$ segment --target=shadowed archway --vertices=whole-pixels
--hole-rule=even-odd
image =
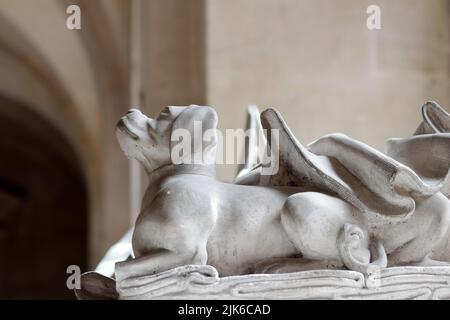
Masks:
[[[0,97],[0,298],[74,298],[73,292],[66,288],[66,267],[73,264],[79,265],[82,271],[86,269],[87,257],[87,234],[88,203],[85,179],[77,156],[63,135],[45,119],[35,113],[25,106],[4,97]]]

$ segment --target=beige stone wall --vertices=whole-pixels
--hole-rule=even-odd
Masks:
[[[157,115],[165,106],[174,105],[205,104],[205,81],[204,76],[205,72],[204,37],[205,28],[204,19],[204,0],[181,1],[177,0],[155,0],[147,1],[143,0],[142,5],[142,71],[143,101],[142,110],[152,116]]]
[[[449,74],[450,22],[448,1],[440,0],[423,1],[419,0],[375,1],[347,0],[332,1],[328,0],[253,0],[227,1],[207,0],[207,101],[219,110],[221,128],[234,128],[244,126],[246,105],[254,103],[262,108],[275,106],[282,112],[294,133],[302,143],[308,143],[326,133],[341,132],[362,140],[383,151],[385,140],[390,137],[410,135],[415,129],[420,119],[419,107],[426,99],[433,99],[445,106],[450,106]],[[369,31],[366,26],[368,4],[378,4],[381,8],[381,30]],[[235,167],[223,166],[219,169],[220,177],[229,178],[233,176]]]

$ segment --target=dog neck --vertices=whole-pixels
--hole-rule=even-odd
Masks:
[[[215,171],[215,165],[193,164],[171,164],[169,165],[165,165],[154,170],[148,174],[149,185],[150,185],[157,181],[170,176],[178,175],[182,174],[199,175],[207,176],[215,179],[216,172]]]

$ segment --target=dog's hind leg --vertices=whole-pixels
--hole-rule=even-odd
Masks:
[[[291,241],[306,259],[317,260],[313,265],[310,260],[304,267],[316,268],[334,266],[344,266],[351,270],[357,271],[367,274],[374,268],[381,268],[386,266],[387,260],[383,245],[375,241],[376,246],[375,250],[370,250],[371,239],[369,237],[362,214],[349,204],[341,199],[317,192],[304,192],[290,196],[284,204],[281,215],[281,221]],[[377,260],[370,262],[373,257],[376,252]]]
[[[340,260],[340,255],[337,244],[337,239],[342,227],[346,224],[363,225],[364,223],[356,210],[349,204],[339,198],[316,192],[305,192],[292,195],[287,198],[281,212],[281,222],[289,238],[305,259],[320,260]]]

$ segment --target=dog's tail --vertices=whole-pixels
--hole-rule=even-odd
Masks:
[[[358,226],[351,224],[345,224],[341,229],[337,239],[339,254],[342,261],[347,268],[353,271],[361,272],[368,277],[370,277],[377,273],[383,268],[387,268],[387,255],[383,244],[377,239],[367,239],[368,235]]]

